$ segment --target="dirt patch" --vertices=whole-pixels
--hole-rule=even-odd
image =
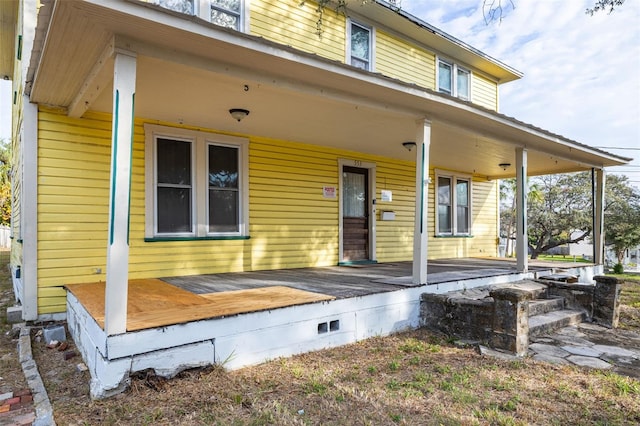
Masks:
[[[187,371],[170,380],[159,378],[149,371],[134,374],[130,390],[105,401],[92,401],[88,395],[88,375],[77,371],[79,356],[65,361],[62,352],[46,348],[42,342],[34,344],[40,370],[54,408],[56,421],[60,424],[131,424],[135,425],[276,424],[525,424],[538,423],[580,424],[591,423],[635,424],[640,423],[640,382],[617,374],[539,363],[526,359],[519,361],[503,361],[481,356],[472,347],[460,347],[445,338],[422,329],[383,338],[375,338],[343,347],[300,355],[230,372],[221,367]]]
[[[18,334],[13,330],[12,325],[7,323],[7,316],[6,318],[7,307],[13,306],[15,302],[10,274],[8,272],[9,251],[0,250],[0,355],[0,394],[11,392],[27,388],[27,384],[19,362],[17,350]]]

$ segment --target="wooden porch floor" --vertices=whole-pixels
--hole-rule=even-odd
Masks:
[[[129,282],[127,321],[127,332],[213,318],[329,300],[354,297],[387,292],[415,286],[411,280],[412,262],[397,262],[362,265],[275,270],[133,280]],[[429,260],[427,285],[477,278],[483,278],[516,273],[515,261],[506,259],[480,258]],[[84,284],[72,284],[66,286],[104,330],[104,306],[105,282]],[[529,266],[530,271],[567,267],[576,267],[575,263],[562,264],[556,263],[531,262]]]
[[[273,286],[251,289],[204,294],[195,294],[157,279],[143,279],[129,281],[127,315],[127,331],[133,331],[237,314],[245,312],[253,312],[335,299],[335,297],[282,286]],[[103,330],[104,328],[105,305],[105,282],[85,284],[74,284],[65,286],[88,311]]]

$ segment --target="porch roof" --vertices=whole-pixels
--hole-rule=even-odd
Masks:
[[[27,81],[32,82],[27,88],[33,102],[66,108],[71,116],[80,116],[88,109],[107,112],[112,111],[113,53],[118,50],[127,50],[137,54],[136,116],[171,123],[184,123],[192,126],[327,146],[412,161],[415,156],[402,148],[402,142],[416,139],[416,122],[426,118],[432,121],[430,164],[435,167],[463,171],[490,179],[515,176],[515,166],[503,170],[501,163],[515,164],[515,148],[528,149],[528,171],[530,175],[576,171],[625,164],[629,159],[590,147],[479,106],[417,86],[326,59],[256,37],[230,30],[187,16],[133,2],[87,0],[80,2],[46,2],[40,12],[35,44]],[[227,112],[231,107],[251,110],[251,116],[241,123],[233,121]]]

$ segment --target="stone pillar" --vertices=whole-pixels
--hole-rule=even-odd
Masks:
[[[594,293],[594,307],[593,320],[602,325],[613,328],[618,327],[620,308],[620,301],[621,283],[616,277],[606,276],[595,276],[594,279],[596,282]]]
[[[490,344],[494,348],[507,350],[519,356],[523,356],[527,354],[529,341],[529,325],[528,327],[529,301],[533,297],[532,293],[524,290],[511,288],[501,288],[490,291],[490,295],[494,300],[493,332]]]

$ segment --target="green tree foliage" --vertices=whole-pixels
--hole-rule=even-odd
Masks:
[[[618,264],[622,264],[625,252],[630,249],[640,246],[640,191],[628,184],[628,179],[624,176],[620,176],[610,175],[607,180],[607,186],[613,187],[608,190],[609,198],[606,205],[604,225],[605,231],[605,244],[613,251],[616,256]]]
[[[530,178],[528,200],[528,244],[532,259],[537,259],[538,255],[558,246],[580,242],[591,236],[593,223],[592,192],[591,174],[587,171],[582,173],[551,175]],[[605,189],[605,217],[604,221],[606,240],[606,244],[613,250],[620,261],[625,251],[640,244],[640,194],[631,186],[625,176],[608,174]],[[515,238],[515,204],[514,200],[515,178],[501,181],[501,236],[512,242]]]
[[[582,241],[590,235],[592,228],[591,178],[589,173],[578,173],[572,174],[546,175],[532,179],[538,187],[542,196],[537,199],[529,199],[528,206],[528,243],[532,259],[537,259],[538,255],[558,246]]]
[[[11,218],[11,181],[10,177],[11,165],[11,142],[0,138],[0,225],[9,225]]]

